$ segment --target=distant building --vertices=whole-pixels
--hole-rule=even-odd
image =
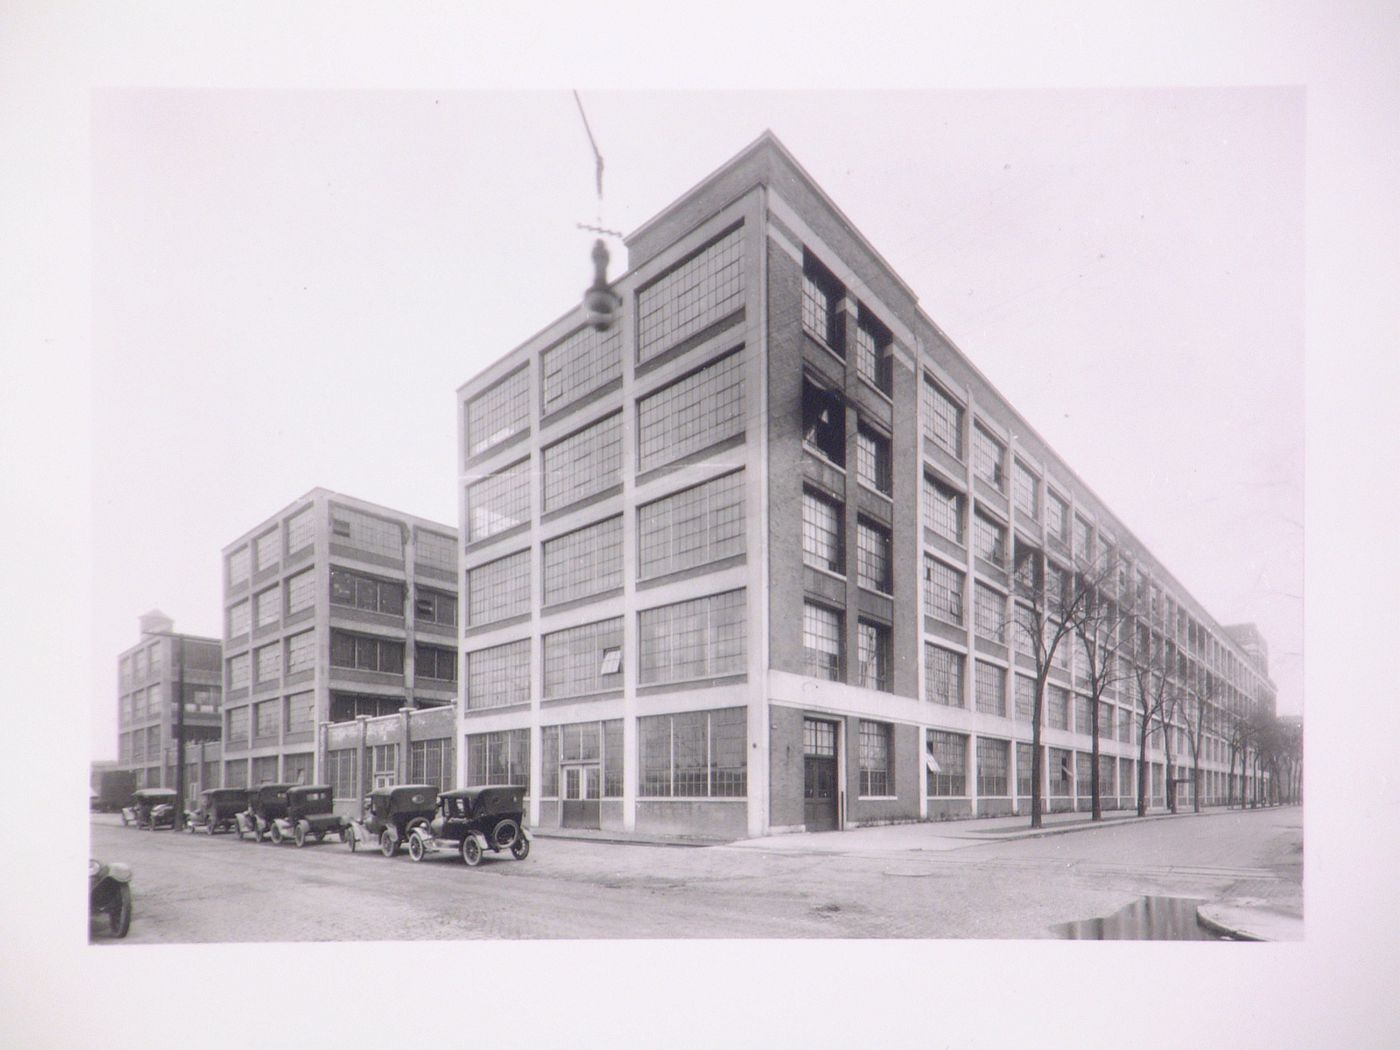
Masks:
[[[221,642],[217,639],[175,632],[172,621],[157,609],[140,617],[141,641],[121,653],[118,662],[118,767],[135,771],[138,787],[175,787],[173,760],[164,761],[165,752],[174,750],[178,720],[177,695],[183,687],[185,743],[219,740],[221,729]]]
[[[223,549],[225,617],[223,786],[253,786],[265,782],[331,782],[339,799],[358,799],[357,770],[342,768],[338,755],[329,767],[324,748],[318,747],[318,726],[454,704],[457,685],[457,541],[455,528],[317,488],[251,529]],[[378,761],[406,761],[408,756],[379,752]]]

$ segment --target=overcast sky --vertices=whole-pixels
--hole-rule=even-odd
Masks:
[[[185,631],[220,635],[220,547],[316,485],[456,525],[455,388],[573,305],[589,279],[588,238],[574,224],[598,220],[591,152],[569,92],[275,91],[98,91],[93,117],[94,551],[92,666],[94,757],[115,755],[115,656],[137,639],[137,616],[158,606]],[[1267,637],[1281,712],[1302,711],[1303,95],[1297,88],[1155,90],[698,93],[584,92],[585,107],[606,162],[603,225],[630,232],[769,127],[920,297],[924,310],[1220,622],[1256,621]]]

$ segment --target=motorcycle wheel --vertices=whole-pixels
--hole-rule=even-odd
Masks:
[[[124,938],[128,933],[131,919],[132,909],[131,889],[126,883],[119,886],[118,898],[109,912],[109,924],[112,935],[117,938]]]

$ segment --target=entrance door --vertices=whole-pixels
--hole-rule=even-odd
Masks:
[[[600,825],[601,772],[599,763],[563,765],[563,792],[561,824],[566,827],[599,829]]]
[[[833,723],[807,718],[804,722],[804,821],[807,831],[834,830],[838,825],[837,761],[836,752],[837,726]]]

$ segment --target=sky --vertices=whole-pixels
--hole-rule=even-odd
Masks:
[[[456,525],[455,388],[574,305],[590,276],[585,221],[629,232],[770,128],[918,295],[921,306],[1220,623],[1257,622],[1269,642],[1281,713],[1302,711],[1303,94],[1295,88],[1221,89],[976,91],[586,92],[581,96],[605,163],[603,201],[595,199],[593,156],[570,92],[109,90],[95,94],[93,121],[94,520],[93,745],[97,758],[115,753],[115,656],[137,639],[137,616],[158,607],[186,632],[220,635],[220,548],[312,487],[327,488]]]

